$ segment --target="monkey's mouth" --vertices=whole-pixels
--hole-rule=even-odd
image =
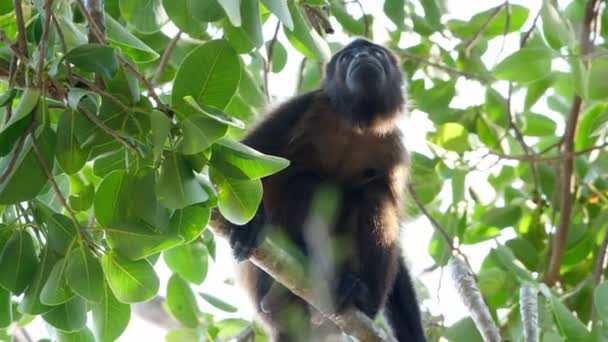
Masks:
[[[373,59],[369,58],[365,58],[354,61],[349,69],[349,74],[353,74],[363,70],[360,69],[365,69],[366,73],[373,73],[384,74],[384,69],[380,63]]]

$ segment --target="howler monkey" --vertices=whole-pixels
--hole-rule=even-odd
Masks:
[[[288,168],[263,180],[264,193],[262,204],[253,219],[243,226],[231,225],[230,243],[237,261],[240,282],[253,298],[260,319],[273,341],[322,341],[321,328],[312,323],[306,303],[285,289],[247,259],[260,241],[268,225],[285,233],[304,255],[310,254],[311,247],[304,228],[312,197],[322,184],[333,184],[340,194],[339,209],[327,235],[343,242],[340,249],[346,255],[333,265],[335,276],[327,280],[331,287],[331,298],[337,311],[354,306],[373,319],[383,308],[397,340],[413,342],[425,341],[416,297],[408,272],[402,260],[399,244],[399,217],[407,168],[406,152],[396,122],[404,103],[402,75],[396,59],[387,49],[363,39],[356,39],[334,55],[327,66],[325,78],[320,89],[293,98],[276,109],[244,138],[243,143],[264,153],[283,157],[292,161]],[[300,319],[293,323],[295,313]]]

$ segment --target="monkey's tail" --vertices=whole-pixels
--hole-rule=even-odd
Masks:
[[[398,341],[403,342],[426,342],[422,325],[420,312],[414,288],[410,277],[404,263],[401,259],[399,263],[399,268],[392,290],[388,297],[386,307],[385,314],[393,330],[394,334]]]

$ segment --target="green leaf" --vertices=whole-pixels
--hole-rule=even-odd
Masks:
[[[558,11],[550,1],[544,0],[541,9],[541,15],[543,26],[543,34],[548,44],[554,49],[558,49],[574,40],[573,33],[569,30],[567,21],[563,19]]]
[[[242,23],[240,7],[241,5],[241,0],[217,0],[224,10],[233,26],[240,27]]]
[[[26,88],[23,93],[16,108],[14,109],[11,117],[8,122],[0,121],[0,156],[3,156],[9,153],[13,148],[18,140],[24,133],[31,122],[31,117],[30,115],[38,103],[40,96],[40,90],[33,88]]]
[[[216,308],[226,312],[233,313],[239,310],[235,307],[225,302],[219,298],[214,296],[210,294],[200,292],[199,295],[207,302]]]
[[[210,147],[215,142],[226,135],[228,131],[228,127],[226,124],[220,123],[206,116],[200,115],[190,115],[181,123],[183,134],[183,139],[181,143],[181,150],[183,154],[188,155],[196,154],[204,151]]]
[[[96,219],[102,227],[109,228],[138,227],[156,232],[163,230],[168,226],[169,216],[168,210],[159,205],[154,189],[155,185],[155,174],[151,168],[141,168],[134,174],[128,174],[121,170],[112,172],[102,180],[95,195],[94,210]],[[137,194],[138,201],[133,201],[133,194]]]
[[[567,339],[569,341],[591,341],[591,335],[585,326],[558,298],[552,294],[550,289],[545,285],[541,283],[540,288],[541,292],[547,299],[550,303],[557,323],[562,333]]]
[[[144,63],[151,62],[159,58],[159,54],[131,33],[109,15],[105,15],[106,27],[106,34],[111,45],[118,48],[137,63]]]
[[[608,86],[608,58],[603,57],[599,58],[592,59],[589,72],[588,95],[589,98],[595,100],[605,100],[608,96],[605,91]]]
[[[262,30],[261,15],[259,5],[259,1],[241,1],[242,26],[236,27],[230,22],[226,21],[224,27],[225,35],[227,39],[239,53],[247,53],[254,49],[261,47],[264,41]]]
[[[523,134],[527,136],[536,136],[540,137],[545,136],[551,136],[555,134],[557,124],[552,120],[546,116],[540,114],[532,113],[526,113],[520,116],[521,122],[523,123],[523,127],[520,128]]]
[[[157,110],[150,111],[150,116],[152,135],[152,142],[154,150],[154,159],[158,160],[163,150],[164,145],[166,140],[169,135],[171,127],[171,121],[164,113]]]
[[[47,184],[48,179],[32,146],[32,138],[29,134],[24,142],[23,147],[17,158],[13,168],[6,178],[3,183],[0,183],[0,204],[12,204],[33,199],[42,189]],[[38,145],[42,151],[42,155],[50,169],[52,170],[54,162],[55,138],[53,131],[45,128],[37,139]],[[0,170],[6,171],[14,156],[17,147],[16,145],[12,152],[0,159]]]
[[[47,241],[49,246],[58,253],[65,255],[72,241],[76,235],[76,228],[71,220],[66,216],[59,214],[53,214],[47,221]]]
[[[25,231],[20,229],[14,231],[2,250],[0,254],[0,285],[14,294],[19,295],[32,283],[38,264],[38,260],[35,249],[34,242],[31,235]]]
[[[87,160],[89,152],[83,149],[76,138],[74,131],[76,129],[75,122],[75,113],[70,110],[66,110],[61,116],[57,125],[57,131],[56,154],[57,160],[64,171],[68,174],[73,174],[79,171],[83,167]]]
[[[219,321],[215,325],[219,330],[217,337],[219,339],[230,339],[234,337],[240,333],[246,328],[251,326],[250,322],[243,319],[233,318],[230,318]]]
[[[188,0],[188,6],[190,10],[191,15],[196,19],[203,22],[214,22],[219,20],[225,16],[224,10],[223,9],[218,2],[218,0],[208,0],[204,1],[196,0]]]
[[[284,25],[290,30],[294,30],[294,23],[288,8],[288,0],[262,0],[262,2],[265,6],[270,11],[277,16],[283,25]]]
[[[13,319],[11,300],[11,296],[10,292],[1,287],[0,288],[0,329],[8,328],[11,323],[12,323]]]
[[[124,149],[120,149],[115,152],[106,155],[98,158],[94,161],[93,171],[95,175],[101,178],[105,177],[113,171],[122,170],[126,169],[126,152]]]
[[[199,315],[199,311],[195,296],[187,282],[183,280],[180,276],[173,274],[170,278],[167,285],[167,304],[169,311],[179,322],[188,327],[197,327],[199,322],[198,315]]]
[[[171,217],[168,231],[176,234],[184,240],[184,243],[189,243],[195,239],[205,230],[210,218],[210,209],[201,205],[192,205],[194,206],[189,206],[182,209],[175,210]]]
[[[46,248],[42,254],[42,259],[32,282],[28,287],[23,298],[19,304],[18,308],[21,313],[33,315],[39,315],[51,310],[51,307],[44,304],[40,301],[40,298],[43,287],[47,281],[52,270],[57,261],[57,257],[55,253]]]
[[[101,303],[92,306],[92,310],[95,336],[99,342],[112,342],[118,339],[126,329],[130,320],[131,312],[130,305],[119,302],[111,291],[106,283],[104,286],[104,295]]]
[[[163,253],[164,260],[167,265],[172,271],[191,283],[200,284],[204,281],[208,270],[208,253],[204,244],[199,241],[193,241],[193,242],[185,245],[181,245],[168,250]]]
[[[491,208],[484,212],[480,217],[480,221],[488,226],[503,228],[513,226],[518,222],[521,217],[522,213],[521,207],[516,205],[506,205],[508,206],[497,208]]]
[[[89,328],[86,327],[76,332],[65,332],[57,329],[57,342],[95,342],[95,338],[93,334]]]
[[[468,137],[468,133],[465,127],[460,124],[456,123],[446,123],[438,127],[437,132],[433,140],[436,144],[448,150],[456,152],[461,154],[469,149]]]
[[[405,22],[405,0],[385,0],[384,4],[383,9],[388,18],[400,29],[404,29],[405,27],[404,20]]]
[[[191,328],[176,328],[178,329],[173,329],[169,331],[165,338],[167,342],[182,342],[186,341],[191,342],[202,342],[206,341],[203,333],[199,329]]]
[[[286,159],[261,153],[239,142],[229,139],[222,139],[212,146],[212,156],[210,163],[213,167],[222,173],[226,177],[241,179],[259,179],[276,173],[288,167],[290,162]]]
[[[64,258],[58,260],[53,267],[49,276],[41,291],[40,299],[43,304],[55,306],[67,302],[75,295],[67,285],[65,277],[65,273],[67,268],[67,264],[68,258]]]
[[[222,111],[214,108],[210,107],[201,108],[191,96],[184,97],[184,101],[197,111],[197,112],[206,116],[218,122],[234,127],[242,129],[246,128],[245,127],[245,123],[238,119],[228,115]]]
[[[142,33],[149,34],[157,32],[168,20],[167,16],[161,4],[161,0],[120,0],[119,3],[120,11],[124,19],[138,31]]]
[[[103,294],[104,279],[102,269],[98,259],[90,252],[84,241],[79,241],[79,245],[71,251],[68,257],[67,266],[65,274],[66,282],[74,292],[89,301],[97,303],[101,301]]]
[[[60,305],[55,307],[50,311],[42,315],[43,319],[52,326],[65,332],[75,332],[80,330],[85,327],[87,319],[87,309],[85,300],[80,297],[76,296],[74,298]]]
[[[194,0],[162,0],[163,7],[171,20],[180,30],[194,36],[200,36],[205,33],[206,25],[200,21],[195,19],[193,12],[193,8],[190,7],[190,3]],[[209,1],[198,1],[196,2],[204,3]]]
[[[294,22],[294,29],[291,30],[284,26],[284,32],[291,44],[306,57],[315,60],[322,62],[326,62],[329,61],[331,53],[326,41],[311,27],[302,12],[299,5],[292,1],[289,1],[288,4],[290,12]]]
[[[448,29],[456,36],[463,39],[470,39],[479,32],[481,32],[481,37],[488,39],[508,33],[515,32],[521,29],[528,19],[529,11],[527,7],[515,4],[509,4],[509,6],[505,6],[501,5],[498,13],[496,13],[497,8],[495,7],[479,13],[475,15],[469,20],[465,21],[454,19],[447,22]],[[509,20],[507,20],[507,7],[509,11]]]
[[[230,101],[238,88],[241,76],[240,62],[237,54],[225,40],[212,40],[193,50],[183,61],[175,77],[172,94],[172,103],[178,112],[184,115],[192,110],[185,102],[184,97],[190,95],[201,105],[224,109]]]
[[[73,210],[78,211],[87,211],[93,205],[95,193],[95,188],[93,184],[86,184],[80,191],[72,193],[69,197],[69,204]]]
[[[209,197],[195,177],[191,169],[183,157],[176,153],[167,153],[162,165],[160,175],[156,187],[156,193],[160,202],[167,208],[180,209],[195,204],[205,202],[209,199]]]
[[[225,177],[218,172],[211,170],[211,177],[218,190],[218,204],[220,212],[226,219],[235,224],[242,225],[250,221],[255,214],[262,200],[262,184],[259,179],[251,180],[244,180],[229,178]]]
[[[530,47],[519,50],[503,59],[499,64],[495,66],[493,73],[497,79],[519,82],[531,82],[546,77],[550,74],[553,55],[552,50],[544,48],[532,48]]]
[[[604,281],[603,283],[597,286],[594,292],[594,300],[595,308],[600,318],[604,322],[608,322],[608,281]]]
[[[608,120],[608,106],[604,102],[588,106],[581,115],[575,135],[575,150],[580,150],[594,146],[599,137],[593,134],[597,129],[605,125]]]
[[[475,324],[471,318],[463,318],[463,319],[446,328],[442,336],[446,338],[449,342],[482,342],[484,341],[475,325]]]
[[[529,84],[526,94],[524,105],[524,110],[529,110],[545,93],[549,88],[555,81],[555,77],[552,76],[545,78],[533,82]]]
[[[109,245],[121,255],[131,260],[139,260],[145,258],[182,243],[183,241],[180,237],[172,234],[167,234],[156,232],[136,224],[125,224],[115,228],[105,228]]]
[[[64,57],[69,62],[85,71],[98,73],[108,79],[110,79],[115,75],[118,70],[118,62],[116,57],[114,48],[106,45],[98,44],[86,44],[77,47],[69,51]]]
[[[284,46],[280,41],[276,40],[272,46],[272,50],[271,71],[274,73],[279,73],[283,70],[287,63],[288,55],[287,51]],[[270,48],[270,41],[266,44],[267,52]]]
[[[102,257],[102,266],[106,276],[109,285],[113,293],[120,302],[125,303],[135,303],[147,301],[151,299],[157,294],[159,287],[159,280],[151,264],[145,259],[135,261],[131,261],[121,257],[113,252],[110,252]]]

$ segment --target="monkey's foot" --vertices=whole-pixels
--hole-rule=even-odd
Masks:
[[[229,243],[232,248],[234,257],[239,262],[249,258],[263,239],[263,230],[265,222],[265,215],[259,210],[251,221],[242,226],[232,225],[230,235]]]
[[[335,306],[336,312],[342,312],[347,308],[352,306],[356,307],[365,313],[372,311],[372,304],[370,303],[371,293],[367,285],[362,282],[360,278],[353,273],[349,272],[345,272],[340,276],[335,292]]]

